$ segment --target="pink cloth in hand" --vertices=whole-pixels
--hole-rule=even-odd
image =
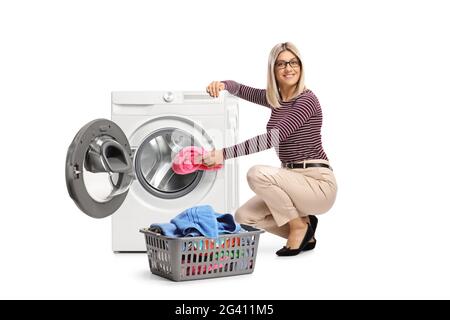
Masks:
[[[194,172],[198,170],[216,170],[220,169],[224,166],[221,164],[209,167],[201,163],[194,163],[194,160],[198,155],[202,155],[202,157],[208,152],[203,148],[195,146],[189,146],[182,149],[174,158],[172,162],[172,169],[175,173],[185,175]]]

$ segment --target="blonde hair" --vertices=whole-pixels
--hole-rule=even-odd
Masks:
[[[304,84],[304,70],[303,66],[298,49],[295,46],[295,45],[289,42],[286,42],[275,45],[272,49],[269,56],[268,65],[267,88],[266,93],[266,97],[269,104],[275,109],[281,106],[279,101],[282,101],[275,75],[274,66],[279,54],[284,51],[288,51],[296,56],[300,63],[300,77],[295,90],[294,94],[294,98],[301,94],[306,88]]]

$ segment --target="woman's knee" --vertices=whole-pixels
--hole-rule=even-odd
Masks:
[[[255,223],[254,218],[252,218],[253,214],[254,213],[250,212],[249,211],[242,207],[236,210],[234,217],[236,222],[240,223],[241,224],[251,224]]]
[[[261,170],[262,165],[254,165],[248,170],[247,175],[247,180],[250,187],[252,187],[256,184],[255,183],[261,180],[262,173]]]
[[[239,208],[235,213],[234,217],[236,222],[241,223],[247,223],[247,216],[245,214],[244,210],[243,210]]]

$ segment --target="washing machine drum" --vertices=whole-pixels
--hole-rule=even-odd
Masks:
[[[188,132],[174,128],[166,128],[157,130],[149,135],[141,144],[134,155],[134,165],[133,161],[133,154],[126,136],[119,126],[107,119],[99,119],[90,122],[80,129],[69,147],[66,160],[66,181],[69,194],[80,209],[89,216],[96,218],[106,217],[114,213],[124,202],[131,184],[136,178],[149,193],[161,198],[171,199],[180,197],[192,191],[200,181],[204,172],[199,171],[186,175],[178,175],[171,170],[172,156],[186,146],[198,144]]]
[[[178,175],[172,169],[172,159],[173,155],[179,152],[182,148],[193,145],[198,145],[198,142],[194,140],[193,136],[182,130],[174,128],[165,128],[156,131],[149,135],[141,144],[137,150],[135,156],[135,167],[136,177],[144,188],[150,193],[161,198],[171,199],[183,196],[193,190],[202,178],[203,172],[199,171],[185,175]]]

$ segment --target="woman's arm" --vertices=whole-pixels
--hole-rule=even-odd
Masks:
[[[266,96],[266,89],[258,89],[243,85],[234,81],[230,80],[226,80],[221,82],[225,85],[225,90],[229,91],[230,93],[250,102],[271,108],[267,101]]]
[[[304,95],[297,100],[293,106],[288,109],[285,116],[271,129],[267,131],[267,133],[259,135],[238,144],[222,149],[224,160],[263,151],[279,145],[279,143],[289,138],[290,135],[297,130],[314,115],[317,109],[315,101],[310,95]]]

